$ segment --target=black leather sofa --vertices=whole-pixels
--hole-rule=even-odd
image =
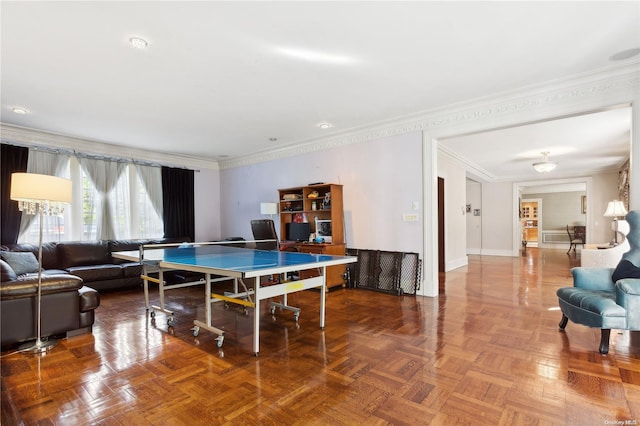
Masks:
[[[42,254],[43,271],[42,276],[42,323],[41,336],[63,335],[67,337],[92,331],[95,316],[94,312],[100,302],[99,292],[138,286],[142,284],[140,276],[143,267],[138,263],[123,261],[111,256],[111,252],[137,250],[141,244],[174,243],[189,241],[188,237],[171,239],[141,240],[123,240],[44,243]],[[16,272],[8,262],[0,260],[2,272],[0,284],[0,339],[2,347],[36,338],[35,315],[38,276],[37,271],[37,260],[31,258],[36,266],[30,270]],[[4,259],[11,257],[4,251],[15,252],[31,252],[38,259],[38,245],[30,244],[13,244],[2,248],[0,254]]]
[[[99,291],[114,290],[142,285],[141,277],[142,269],[140,263],[123,261],[111,256],[111,252],[137,250],[141,244],[152,244],[188,242],[190,238],[165,238],[163,239],[128,240],[106,240],[44,243],[42,258],[43,268],[50,274],[70,274],[81,278],[85,285]],[[32,244],[14,244],[3,247],[6,251],[31,252],[38,258],[38,245]]]
[[[42,276],[41,337],[45,337],[63,335],[67,337],[91,332],[95,317],[94,312],[99,305],[100,299],[97,291],[89,287],[83,285],[82,279],[76,276],[55,271],[45,271]],[[36,319],[38,279],[38,272],[17,275],[10,265],[4,261],[0,260],[1,277],[0,292],[0,339],[2,347],[12,344],[35,339],[36,335]]]

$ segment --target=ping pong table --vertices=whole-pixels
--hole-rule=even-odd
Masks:
[[[112,255],[120,259],[142,262],[143,268],[143,277],[146,307],[149,311],[148,281],[156,282],[159,286],[160,298],[160,306],[152,308],[171,314],[169,322],[173,321],[173,312],[166,310],[164,303],[164,290],[187,286],[205,284],[205,321],[194,320],[193,335],[197,336],[201,328],[217,334],[218,347],[222,346],[224,331],[212,325],[212,303],[221,301],[238,304],[254,310],[253,333],[253,352],[257,356],[259,351],[260,305],[261,301],[279,296],[283,296],[283,303],[271,302],[271,314],[278,307],[293,311],[296,321],[301,309],[287,305],[287,294],[313,288],[319,288],[320,310],[320,329],[324,328],[325,316],[326,267],[356,262],[358,258],[351,256],[340,256],[280,251],[268,251],[249,249],[224,245],[207,245],[195,243],[171,247],[165,245],[143,246],[137,251],[116,252]],[[168,286],[163,280],[163,272],[168,270],[180,270],[200,273],[204,274],[204,280]],[[286,275],[291,272],[311,269],[319,269],[319,274],[313,277],[288,281],[267,282],[270,277]],[[234,293],[215,294],[211,286],[216,283],[230,280],[234,281]],[[159,272],[157,281],[148,276],[152,272]],[[238,281],[244,287],[244,291],[238,292]]]

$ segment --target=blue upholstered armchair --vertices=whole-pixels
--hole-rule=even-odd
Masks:
[[[588,268],[578,267],[572,269],[574,283],[573,287],[566,287],[558,289],[557,294],[561,310],[563,315],[559,325],[560,329],[564,330],[569,320],[577,324],[601,329],[600,353],[607,355],[609,348],[610,329],[640,330],[640,209],[628,213],[626,219],[630,227],[628,237],[630,250],[623,255],[622,259],[616,268]]]

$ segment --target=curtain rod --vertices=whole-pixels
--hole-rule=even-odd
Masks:
[[[171,165],[154,162],[146,162],[142,160],[138,160],[133,158],[117,157],[113,157],[104,155],[90,154],[74,150],[29,144],[1,141],[5,144],[23,147],[37,151],[41,151],[59,154],[66,154],[73,155],[77,157],[85,158],[124,163],[130,163],[135,165],[139,165],[151,167],[167,167],[191,170],[195,172],[200,172],[200,170],[187,168],[189,167]]]

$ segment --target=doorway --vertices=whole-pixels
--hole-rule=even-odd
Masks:
[[[542,216],[542,200],[538,198],[533,199],[522,199],[520,202],[520,211],[519,216],[522,233],[523,244],[527,247],[539,247],[540,237],[540,230],[542,226],[540,219]]]

